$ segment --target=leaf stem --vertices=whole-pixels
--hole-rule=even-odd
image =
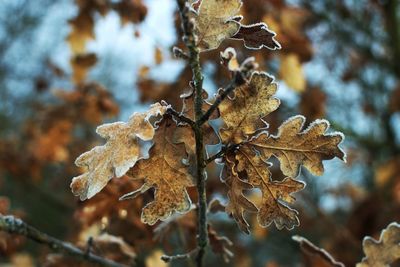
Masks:
[[[62,241],[46,234],[29,225],[20,219],[18,219],[13,216],[8,216],[0,215],[0,231],[5,231],[12,234],[17,234],[22,235],[30,239],[39,243],[47,245],[51,249],[55,251],[62,252],[68,255],[73,256],[79,259],[87,261],[101,266],[114,267],[122,267],[127,266],[99,256],[92,254],[90,250],[84,251],[71,244],[71,243]]]
[[[196,40],[196,36],[194,32],[194,25],[189,16],[189,3],[185,0],[177,0],[178,5],[181,17],[183,33],[183,39],[189,51],[189,63],[192,70],[195,93],[194,109],[195,111],[195,124],[193,128],[194,130],[196,146],[196,172],[197,180],[198,202],[198,227],[196,263],[198,267],[202,267],[203,265],[205,250],[208,244],[207,223],[207,211],[206,188],[206,180],[204,158],[204,143],[203,132],[200,121],[203,116],[202,106],[203,106],[202,90],[203,78],[200,62],[199,48]]]

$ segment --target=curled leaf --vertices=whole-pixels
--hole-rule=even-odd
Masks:
[[[235,39],[239,39],[243,40],[246,48],[253,49],[260,49],[264,47],[273,50],[281,48],[280,44],[273,38],[277,35],[272,31],[271,31],[265,23],[259,23],[251,25],[241,25],[239,31],[235,35],[230,38]]]
[[[92,197],[104,188],[110,179],[114,177],[121,177],[135,164],[139,157],[140,149],[138,139],[145,140],[151,140],[154,135],[154,129],[149,120],[151,117],[164,114],[167,108],[156,102],[147,112],[141,113],[134,113],[127,122],[118,122],[100,125],[96,130],[99,135],[107,140],[106,144],[102,146],[98,146],[89,151],[82,154],[76,159],[75,164],[79,167],[83,167],[86,171],[81,175],[73,178],[71,185],[72,192],[83,200],[88,199]]]

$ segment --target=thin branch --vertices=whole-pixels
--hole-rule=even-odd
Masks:
[[[185,60],[189,60],[189,56],[178,47],[174,46],[172,50],[173,54],[176,58],[180,58]]]
[[[169,262],[177,260],[182,260],[194,258],[198,253],[199,248],[194,249],[184,254],[179,254],[168,256],[170,255],[163,255],[161,258],[163,261],[168,263]]]
[[[197,246],[198,252],[196,258],[196,263],[198,267],[202,267],[206,248],[208,244],[207,221],[207,211],[206,188],[204,157],[205,152],[204,145],[203,130],[199,121],[203,116],[203,112],[202,108],[203,104],[203,100],[202,96],[203,90],[203,77],[200,62],[199,48],[196,40],[197,40],[194,30],[194,25],[189,16],[190,10],[189,2],[185,0],[177,0],[182,23],[183,35],[184,33],[183,39],[189,51],[189,63],[192,70],[195,95],[194,103],[195,119],[196,123],[195,124],[194,130],[196,145],[196,168],[198,199],[198,227]]]
[[[245,80],[242,75],[241,72],[235,72],[235,74],[234,78],[228,85],[228,86],[221,90],[220,91],[214,102],[211,106],[198,121],[197,123],[200,125],[204,124],[205,122],[209,120],[210,117],[213,113],[218,107],[221,103],[233,90],[239,86],[243,85],[245,82]]]
[[[223,146],[219,152],[210,157],[205,160],[205,163],[206,165],[217,159],[222,157],[227,153],[236,149],[242,144],[240,143],[241,144],[236,144],[225,146]]]
[[[167,114],[169,114],[176,118],[179,122],[185,123],[191,126],[192,128],[195,124],[195,122],[189,118],[178,112],[171,107],[168,107],[167,112]]]
[[[5,231],[12,234],[17,234],[22,235],[32,240],[42,244],[47,245],[50,249],[70,255],[82,260],[84,260],[101,266],[114,267],[124,267],[127,265],[120,264],[111,260],[109,260],[93,254],[89,251],[84,251],[80,249],[68,242],[65,242],[50,236],[29,225],[20,219],[18,219],[13,216],[5,216],[0,214],[0,231]]]

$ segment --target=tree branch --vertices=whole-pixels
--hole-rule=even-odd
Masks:
[[[198,252],[198,248],[192,250],[187,253],[183,254],[178,254],[170,256],[168,255],[163,255],[161,258],[163,261],[168,263],[169,262],[177,260],[181,260],[190,259],[194,257]]]
[[[206,165],[219,158],[225,155],[225,154],[238,148],[242,143],[238,144],[231,145],[225,146],[223,146],[219,152],[210,157],[205,160],[205,163]]]
[[[195,114],[195,124],[193,128],[194,129],[196,145],[196,172],[197,180],[198,202],[198,225],[197,248],[198,252],[196,258],[196,263],[198,267],[202,267],[206,248],[208,244],[207,223],[207,212],[206,189],[204,154],[203,132],[200,121],[203,116],[202,108],[203,104],[202,91],[203,77],[200,63],[199,48],[196,41],[196,37],[194,31],[194,25],[189,16],[189,3],[185,0],[177,0],[178,5],[181,17],[183,33],[183,39],[189,51],[189,62],[193,75],[193,81],[195,92],[194,106]]]
[[[82,260],[84,260],[101,266],[114,267],[123,267],[127,266],[101,257],[93,254],[89,251],[83,251],[70,243],[59,240],[44,233],[29,225],[23,221],[12,216],[5,216],[0,214],[0,230],[5,231],[12,234],[17,234],[22,235],[30,239],[39,243],[47,245],[50,249],[70,255]]]
[[[167,112],[167,114],[169,114],[176,118],[179,122],[185,123],[191,126],[192,128],[195,124],[195,122],[189,118],[178,112],[171,107],[168,107]]]

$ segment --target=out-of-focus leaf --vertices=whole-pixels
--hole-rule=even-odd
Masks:
[[[310,267],[345,267],[343,263],[338,262],[326,251],[316,246],[304,237],[298,236],[293,236],[292,239],[299,243],[301,251],[305,260],[305,266]]]
[[[285,82],[289,87],[298,92],[303,92],[306,88],[306,81],[301,64],[299,58],[296,54],[292,53],[292,54],[283,55],[281,59],[280,72],[279,70],[280,76],[280,78],[285,81]]]
[[[96,64],[97,60],[97,58],[96,54],[92,53],[87,53],[83,54],[79,54],[75,56],[71,59],[71,64],[73,72],[73,77],[72,79],[75,84],[78,84],[84,81],[86,77],[87,73],[90,69],[92,67]]]
[[[163,261],[161,258],[164,254],[161,250],[154,250],[145,260],[145,266],[148,267],[166,267],[170,266],[170,264]]]
[[[82,10],[78,15],[78,16],[69,21],[72,29],[67,39],[73,53],[76,54],[84,53],[86,49],[85,50],[86,42],[89,40],[94,39],[94,30],[93,32],[94,25],[94,21],[89,11],[87,10]]]
[[[221,255],[225,262],[228,263],[233,256],[234,258],[234,256],[233,252],[228,248],[233,246],[233,245],[232,241],[225,236],[220,236],[214,229],[213,230],[209,224],[208,226],[208,236],[211,248],[214,253]]]
[[[370,237],[365,237],[363,241],[363,249],[366,256],[362,260],[361,262],[356,265],[356,267],[383,267],[390,266],[394,262],[400,258],[400,225],[394,222],[389,224],[387,228],[382,231],[379,240],[376,240]]]

